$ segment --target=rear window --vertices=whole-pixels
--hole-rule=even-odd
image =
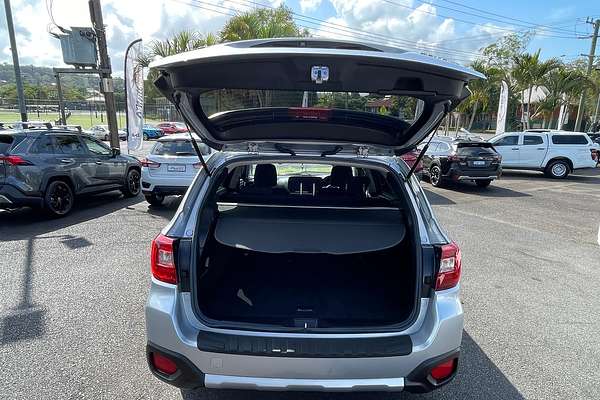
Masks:
[[[523,145],[534,145],[543,144],[543,140],[541,136],[532,136],[526,135],[524,136]]]
[[[552,143],[555,144],[580,145],[583,144],[588,144],[587,138],[585,136],[581,135],[553,135],[552,138]]]
[[[205,114],[209,116],[222,112],[238,110],[268,108],[278,107],[287,108],[312,108],[331,109],[355,111],[387,116],[405,121],[412,122],[421,114],[423,109],[422,102],[415,97],[394,95],[382,95],[367,93],[345,92],[326,92],[304,91],[232,89],[217,89],[213,90],[204,90],[200,96],[200,104]]]
[[[459,155],[472,156],[495,154],[492,144],[488,143],[458,143],[457,146],[457,152]]]
[[[170,140],[168,141],[160,141],[156,143],[152,151],[152,155],[180,156],[195,156],[196,154],[195,150],[190,140]],[[202,155],[207,155],[210,153],[210,149],[203,143],[197,141],[199,147]]]
[[[9,135],[0,135],[0,154],[7,154],[13,142],[13,136]]]

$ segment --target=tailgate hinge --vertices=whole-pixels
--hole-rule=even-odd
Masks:
[[[368,157],[369,153],[369,147],[365,146],[359,146],[357,150],[357,157],[366,158]]]
[[[259,153],[259,149],[258,144],[251,142],[249,142],[247,148],[247,152],[250,154],[258,155]]]

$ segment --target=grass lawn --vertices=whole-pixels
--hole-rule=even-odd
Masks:
[[[80,125],[84,129],[89,129],[91,126],[101,124],[107,124],[106,115],[103,113],[73,113],[67,120],[68,125]],[[41,113],[38,118],[37,112],[28,112],[28,120],[34,121],[55,122],[58,118],[58,113]],[[20,120],[20,114],[16,112],[4,111],[0,111],[0,122],[15,122]],[[121,129],[125,127],[126,121],[125,113],[119,112],[117,115],[119,128]],[[146,122],[151,124],[159,121],[149,119],[146,119]]]

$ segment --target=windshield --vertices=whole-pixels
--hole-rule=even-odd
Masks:
[[[192,145],[191,141],[187,140],[170,140],[156,143],[152,151],[152,155],[180,156],[195,156],[196,154],[194,147]],[[210,153],[210,151],[206,145],[198,141],[196,141],[201,151],[201,154],[206,155]]]
[[[345,92],[325,92],[303,91],[233,89],[232,89],[204,90],[200,96],[200,103],[204,113],[208,116],[227,111],[278,107],[289,108],[315,108],[345,110],[363,112],[387,116],[406,121],[413,122],[421,113],[423,108],[421,101],[414,97],[393,95],[382,95],[367,93]]]

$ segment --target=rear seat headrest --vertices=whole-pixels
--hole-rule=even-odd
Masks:
[[[277,174],[275,166],[272,164],[257,164],[255,169],[254,176],[254,186],[266,188],[273,187],[277,185]]]
[[[343,188],[347,186],[352,178],[352,168],[348,166],[339,166],[337,165],[332,167],[330,178],[330,185],[333,186]]]
[[[323,185],[323,181],[320,177],[306,176],[293,176],[288,179],[288,191],[292,193],[301,193],[301,185],[302,187],[302,193],[315,193],[319,191]]]

